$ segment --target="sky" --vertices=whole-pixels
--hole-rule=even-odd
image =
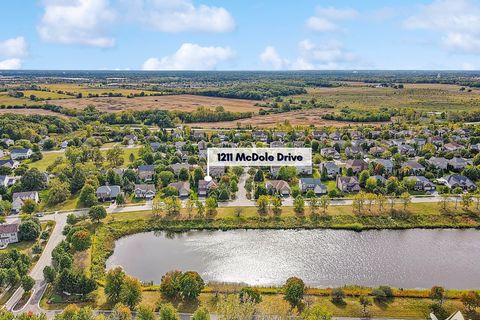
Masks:
[[[480,70],[480,0],[329,0],[81,0],[22,0],[2,2],[2,18],[0,22],[0,69],[53,70],[355,70],[366,69],[389,70]]]

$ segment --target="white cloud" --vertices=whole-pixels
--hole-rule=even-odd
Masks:
[[[306,39],[298,42],[298,49],[299,53],[296,59],[290,62],[279,55],[274,47],[267,47],[260,56],[263,63],[268,63],[273,66],[276,61],[278,66],[282,66],[282,69],[299,70],[345,69],[354,68],[359,59],[356,55],[346,50],[341,43],[334,41],[325,42],[318,44],[313,43],[310,39]],[[271,59],[265,59],[265,57],[269,57]],[[264,53],[269,53],[268,55]]]
[[[20,69],[22,63],[20,59],[16,58],[11,58],[13,59],[8,59],[1,61],[0,62],[0,70],[9,70]]]
[[[132,5],[142,21],[156,30],[163,32],[227,32],[233,30],[235,26],[235,22],[231,14],[223,7],[208,6],[203,4],[197,6],[190,0],[138,0]]]
[[[316,32],[331,32],[343,30],[337,25],[338,21],[346,20],[354,18],[359,14],[353,9],[349,8],[345,8],[341,9],[332,7],[317,7],[316,10],[315,15],[308,18],[306,24],[309,29]]]
[[[441,34],[441,42],[448,50],[471,53],[480,53],[480,7],[470,0],[435,0],[427,5],[421,6],[419,12],[404,21],[404,27],[412,29],[421,29],[439,33]]]
[[[285,68],[285,67],[288,63],[288,61],[281,58],[278,53],[275,47],[271,46],[267,46],[264,50],[260,55],[260,58],[261,62],[276,70],[280,70]]]
[[[27,44],[24,38],[24,37],[19,36],[19,37],[8,39],[4,41],[0,41],[0,56],[19,58],[27,55]]]
[[[185,43],[172,55],[158,59],[153,57],[146,60],[143,64],[142,69],[145,70],[213,70],[222,62],[230,60],[235,54],[233,50],[227,47],[203,47],[196,44],[189,43]]]
[[[108,0],[44,0],[44,13],[38,27],[38,31],[42,39],[46,41],[67,44],[76,44],[97,47],[112,47],[115,43],[115,39],[105,35],[105,29],[114,21],[116,16],[114,11],[110,6]]]

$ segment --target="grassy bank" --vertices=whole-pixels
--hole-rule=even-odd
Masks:
[[[175,219],[165,219],[153,217],[150,211],[146,211],[111,214],[100,224],[95,227],[95,234],[93,238],[91,271],[93,276],[98,279],[103,278],[105,262],[113,252],[115,240],[124,236],[142,232],[157,231],[183,232],[194,229],[201,230],[263,229],[339,229],[359,231],[377,229],[444,228],[480,228],[480,218],[477,212],[465,211],[461,209],[449,208],[447,212],[441,212],[436,203],[420,203],[410,205],[407,213],[403,212],[388,215],[373,212],[369,215],[355,215],[351,213],[351,206],[331,206],[326,215],[314,220],[307,216],[295,216],[292,208],[284,208],[281,217],[259,217],[254,207],[244,207],[240,217],[235,216],[235,208],[219,208],[215,219],[189,219],[186,213],[182,211],[182,216]]]

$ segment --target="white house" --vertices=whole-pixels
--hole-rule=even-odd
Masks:
[[[18,160],[27,159],[31,157],[33,153],[31,149],[13,149],[11,152],[10,156],[12,160]]]
[[[39,195],[37,191],[30,191],[26,192],[19,192],[13,193],[12,198],[12,209],[13,211],[18,213],[23,205],[25,200],[27,199],[31,199],[36,202],[34,203],[39,203],[40,201]]]
[[[0,247],[6,247],[8,244],[15,243],[19,242],[18,231],[18,224],[0,224]]]

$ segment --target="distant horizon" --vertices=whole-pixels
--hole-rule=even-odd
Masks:
[[[408,0],[400,2],[392,0],[362,2],[351,0],[305,0],[301,2],[264,0],[225,1],[215,0],[43,0],[39,1],[7,1],[2,6],[6,13],[0,21],[0,70],[163,70],[233,71],[306,70],[480,70],[480,0]]]

